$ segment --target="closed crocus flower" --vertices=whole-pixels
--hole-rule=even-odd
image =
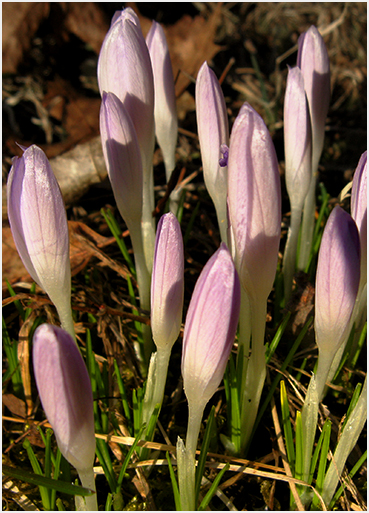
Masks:
[[[153,21],[146,38],[146,42],[148,47],[152,65],[154,82],[154,92],[155,96],[154,109],[155,131],[158,143],[162,151],[166,172],[167,182],[175,166],[175,154],[178,132],[178,121],[176,107],[176,103],[174,81],[171,62],[167,43],[163,28],[157,22]]]
[[[8,216],[14,240],[19,254],[27,270],[33,279],[47,294],[56,307],[63,327],[74,337],[74,328],[70,303],[71,299],[71,273],[69,251],[69,237],[66,213],[60,189],[46,156],[42,150],[33,144],[23,152],[22,158],[15,157],[9,175],[7,187],[7,194]]]
[[[197,74],[195,95],[196,103],[196,111],[199,139],[205,184],[215,206],[222,240],[223,242],[227,242],[227,172],[226,161],[221,162],[226,165],[221,166],[219,161],[223,156],[221,153],[221,146],[225,152],[229,142],[229,132],[226,106],[223,94],[218,80],[214,73],[209,67],[205,61]]]
[[[295,270],[298,236],[301,219],[301,215],[305,199],[308,193],[311,180],[311,135],[310,118],[302,73],[299,67],[289,68],[288,73],[284,106],[284,132],[285,154],[285,174],[286,186],[290,201],[291,215],[290,227],[284,255],[283,268],[285,287],[285,301],[287,302],[292,289],[293,274]]]
[[[358,290],[360,278],[360,244],[358,231],[355,223],[351,216],[337,205],[330,214],[323,234],[318,258],[315,294],[315,326],[316,340],[319,351],[318,367],[316,377],[318,397],[322,397],[324,386],[336,353],[342,344],[346,342],[351,326],[350,321]]]
[[[36,329],[33,339],[33,365],[36,384],[44,411],[53,429],[60,450],[63,455],[77,470],[83,485],[95,490],[95,485],[93,475],[93,464],[95,456],[95,445],[93,399],[91,384],[86,366],[78,349],[70,335],[62,329],[48,324],[43,324]],[[87,510],[97,510],[96,495],[86,498]]]
[[[100,114],[100,128],[103,151],[109,177],[119,211],[127,224],[141,222],[142,210],[142,198],[143,180],[142,163],[135,128],[128,112],[124,105],[114,93],[103,92]]]
[[[363,287],[367,280],[367,152],[365,151],[362,155],[355,171],[353,179],[351,199],[351,214],[357,225],[359,233],[361,246],[361,284]]]
[[[313,171],[317,169],[319,160],[323,149],[325,124],[327,114],[330,100],[330,67],[328,53],[323,39],[318,30],[315,26],[311,26],[308,30],[299,37],[297,63],[302,72],[306,94],[308,99],[312,127],[313,149]]]
[[[235,262],[240,278],[241,283],[250,296],[266,300],[271,290],[276,272],[281,226],[281,189],[277,158],[272,140],[264,121],[250,105],[245,103],[242,107],[234,123],[231,134],[228,163],[228,201],[230,221],[234,237],[235,255]]]
[[[162,404],[172,346],[178,337],[181,326],[184,290],[184,258],[182,234],[179,223],[174,214],[168,213],[160,218],[157,230],[151,286],[151,325],[153,337],[157,351],[151,355],[142,413],[142,423],[148,423],[156,405]]]
[[[99,87],[101,96],[104,92],[113,92],[124,104],[134,124],[142,154],[143,159],[151,162],[143,162],[144,167],[151,163],[154,137],[154,119],[153,115],[154,105],[154,97],[153,76],[150,58],[137,16],[131,8],[127,8],[115,14],[110,28],[103,42],[99,57],[97,70]]]
[[[184,287],[184,256],[182,235],[179,223],[174,214],[169,213],[162,216],[158,224],[154,257],[154,262],[151,283],[151,325],[154,341],[158,349],[163,346],[170,349],[178,337],[180,330],[182,318]]]
[[[149,311],[150,305],[150,277],[146,262],[143,241],[141,218],[143,209],[143,176],[141,156],[134,127],[131,118],[124,105],[114,93],[103,92],[100,114],[100,129],[104,156],[115,199],[120,213],[126,223],[130,233],[134,253],[141,308]],[[143,327],[147,331],[145,342],[147,353],[151,352],[151,336],[148,328]],[[139,347],[137,343],[136,349],[139,356]]]
[[[226,246],[223,242],[219,249],[208,261],[198,279],[191,299],[186,318],[184,332],[182,358],[182,372],[185,392],[188,399],[191,417],[191,407],[196,411],[197,406],[202,410],[215,392],[222,379],[234,340],[239,316],[240,300],[240,287],[238,277],[231,256]]]
[[[292,210],[296,208],[301,211],[308,190],[311,179],[311,132],[309,112],[304,86],[304,80],[300,67],[289,68],[288,73],[284,105],[284,131],[285,153],[285,169],[286,185]]]

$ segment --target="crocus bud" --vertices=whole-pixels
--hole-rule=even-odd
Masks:
[[[45,154],[39,147],[33,145],[24,150],[22,158],[15,157],[8,177],[7,192],[8,217],[15,243],[19,254],[27,270],[33,279],[47,294],[56,307],[63,327],[74,336],[74,329],[70,302],[71,298],[71,273],[69,253],[69,239],[67,219],[63,200],[59,186]]]
[[[297,209],[301,211],[306,196],[308,192],[311,179],[311,132],[309,111],[304,86],[304,80],[300,67],[288,68],[288,73],[284,105],[284,132],[285,154],[285,170],[286,186],[290,201],[291,206],[291,210]]]
[[[222,379],[234,340],[239,316],[240,304],[240,283],[231,256],[225,244],[223,242],[220,247],[207,263],[201,273],[195,286],[187,313],[184,331],[182,359],[182,370],[184,389],[189,403],[190,411],[193,404],[203,408],[215,392]]]
[[[142,199],[143,177],[141,158],[136,133],[130,116],[124,105],[115,94],[103,92],[100,114],[100,129],[104,156],[115,199],[120,212],[127,225],[141,221],[142,209]]]
[[[46,415],[54,431],[59,448],[64,457],[79,471],[92,468],[95,455],[95,446],[93,400],[91,384],[87,369],[78,348],[69,334],[61,328],[47,324],[43,324],[36,329],[33,339],[33,365],[36,382],[42,405]]]
[[[175,166],[175,154],[178,132],[178,125],[174,81],[171,62],[167,43],[163,28],[158,22],[153,21],[146,38],[146,43],[148,47],[152,65],[154,82],[154,92],[155,96],[154,109],[155,131],[158,143],[162,151],[166,172],[167,182]]]
[[[359,233],[361,246],[361,284],[364,285],[367,280],[367,153],[365,150],[360,159],[353,178],[351,201],[351,214],[357,225]]]
[[[272,287],[276,271],[281,227],[281,189],[277,158],[272,140],[264,121],[250,105],[245,103],[241,108],[232,128],[230,143],[228,163],[228,202],[230,221],[234,237],[235,255],[235,264],[240,277],[241,284],[251,297],[266,301]]]
[[[358,231],[355,223],[351,216],[337,205],[330,214],[323,233],[318,259],[317,267],[315,296],[315,326],[316,340],[319,351],[318,367],[316,376],[318,396],[321,400],[327,378],[332,375],[331,366],[336,354],[347,339],[351,326],[351,317],[357,296],[360,278],[360,243]]]
[[[328,53],[323,39],[318,30],[315,26],[311,26],[308,30],[299,37],[298,46],[297,65],[301,69],[304,80],[304,84],[309,106],[311,121],[313,146],[312,144],[312,167],[314,173],[317,169],[319,160],[322,152],[324,140],[325,123],[330,101],[330,69]]]
[[[184,289],[184,260],[183,241],[180,226],[178,221],[174,214],[168,213],[160,218],[157,229],[152,278],[151,281],[151,325],[154,341],[158,349],[167,346],[171,348],[178,337],[180,331],[182,316]]]
[[[102,96],[104,91],[114,93],[124,104],[134,124],[142,154],[144,170],[146,165],[151,165],[154,136],[154,119],[153,115],[154,105],[154,95],[153,76],[149,52],[140,28],[138,17],[131,8],[127,8],[115,14],[110,28],[103,42],[99,57],[97,70],[100,93]]]
[[[220,86],[219,82],[214,73],[209,67],[205,61],[197,74],[195,95],[196,103],[196,114],[197,118],[198,132],[205,185],[215,206],[222,239],[223,242],[227,242],[227,176],[226,159],[224,159],[225,149],[229,141],[229,132],[226,106],[222,90]]]
[[[283,269],[286,304],[292,291],[293,275],[295,270],[298,239],[302,211],[305,199],[308,193],[312,177],[311,160],[311,131],[309,110],[305,92],[303,76],[299,66],[288,70],[284,109],[284,132],[285,154],[285,174],[286,186],[290,202],[291,212],[290,225],[284,254]]]

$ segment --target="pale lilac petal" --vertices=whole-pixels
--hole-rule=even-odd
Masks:
[[[206,62],[204,62],[197,75],[195,96],[196,102],[196,112],[199,140],[205,185],[218,211],[220,204],[224,205],[222,208],[225,216],[226,210],[227,186],[227,168],[219,164],[219,161],[222,156],[221,149],[221,145],[228,145],[229,141],[229,132],[227,112],[223,93],[217,78]]]
[[[295,208],[302,209],[305,198],[308,192],[311,179],[311,132],[309,112],[304,86],[304,80],[299,66],[294,68],[289,68],[288,73],[284,105],[284,130],[285,152],[285,172],[286,186],[290,201],[292,211]]]
[[[182,359],[182,372],[185,392],[189,403],[205,405],[215,392],[222,379],[234,340],[238,323],[240,304],[240,286],[237,274],[230,253],[223,242],[216,253],[211,257],[201,273],[194,290],[187,313],[184,331]]]
[[[325,227],[319,252],[316,280],[315,315],[315,329],[318,348],[327,350],[327,346],[333,353],[343,343],[350,325],[350,319],[356,299],[360,278],[360,242],[357,227],[351,216],[340,207],[336,206],[331,213]]]
[[[153,21],[146,38],[146,42],[148,47],[152,65],[154,81],[154,89],[155,97],[154,108],[155,130],[158,143],[162,151],[164,162],[167,170],[172,171],[175,166],[175,152],[178,134],[178,123],[174,82],[172,67],[167,43],[163,28],[157,22]]]
[[[330,66],[328,54],[324,41],[318,30],[315,26],[311,26],[308,31],[300,36],[298,43],[298,49],[297,64],[301,69],[304,79],[305,89],[309,105],[310,112],[313,143],[313,169],[317,169],[318,163],[322,152],[324,140],[325,123],[330,101]]]
[[[154,341],[157,347],[168,346],[172,346],[178,337],[181,328],[184,290],[184,260],[183,241],[180,226],[178,221],[174,214],[168,213],[160,218],[157,229],[153,270],[151,282],[151,325]]]
[[[86,469],[92,467],[95,455],[95,447],[93,399],[90,379],[84,362],[74,341],[68,333],[62,329],[48,324],[43,324],[36,329],[33,339],[33,365],[36,382],[42,405],[46,415],[54,431],[59,448],[65,458],[77,469]]]
[[[120,213],[127,224],[140,222],[142,213],[142,199],[143,177],[141,158],[136,133],[131,119],[123,104],[115,94],[103,92],[100,114],[100,129],[104,156],[115,199]]]
[[[134,124],[143,159],[151,164],[154,135],[154,95],[153,76],[150,58],[147,46],[143,37],[137,16],[131,8],[127,8],[114,16],[112,24],[103,42],[98,61],[98,81],[101,96],[104,92],[113,92],[124,104]]]
[[[71,275],[69,255],[69,239],[67,219],[63,199],[58,184],[45,154],[41,149],[34,145],[26,149],[22,157],[14,159],[9,175],[7,187],[7,200],[9,221],[16,246],[19,254],[27,270],[33,279],[49,296],[57,308],[70,302],[71,286]]]
[[[351,214],[357,225],[359,232],[361,247],[361,284],[364,285],[367,280],[367,153],[365,150],[360,159],[353,178],[351,198]]]
[[[271,290],[276,272],[281,226],[281,189],[277,158],[272,140],[264,121],[249,104],[245,103],[241,108],[232,128],[230,143],[228,163],[228,202],[230,222],[233,231],[235,252],[235,261],[242,285],[252,298],[265,301]]]

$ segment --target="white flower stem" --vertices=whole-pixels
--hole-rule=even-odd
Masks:
[[[75,499],[76,507],[77,511],[98,511],[97,496],[95,492],[93,495],[84,497],[76,496]],[[77,469],[79,477],[81,481],[83,487],[88,488],[96,492],[96,487],[95,483],[93,467],[86,469]]]
[[[182,440],[178,439],[177,448],[178,472],[178,477],[182,511],[195,511],[197,507],[196,503],[195,492],[196,458],[195,460],[197,445],[201,424],[204,409],[205,405],[199,403],[195,404],[189,404],[189,415],[186,440],[186,447],[184,447]]]
[[[54,303],[56,307],[59,317],[61,323],[61,327],[65,330],[71,335],[74,340],[76,340],[76,337],[74,327],[74,323],[72,315],[72,311],[70,303],[70,298],[64,302],[66,303],[62,305],[61,304],[57,305]]]
[[[285,300],[286,305],[291,295],[292,290],[293,276],[295,271],[299,229],[301,221],[301,208],[291,208],[291,220],[284,254],[283,265],[284,286]]]
[[[171,351],[171,347],[165,347],[163,348],[158,348],[156,353],[152,354],[148,373],[148,377],[144,399],[142,415],[142,423],[148,424],[156,405],[158,404],[162,405],[163,400],[169,362]]]
[[[150,275],[147,268],[143,245],[143,239],[141,229],[141,223],[137,222],[135,223],[127,223],[130,234],[134,254],[135,264],[140,302],[140,307],[144,310],[150,311]],[[153,348],[153,344],[151,334],[151,330],[148,325],[142,324],[142,331],[144,342],[144,355],[141,354],[138,342],[135,343],[135,349],[140,361],[148,362]]]

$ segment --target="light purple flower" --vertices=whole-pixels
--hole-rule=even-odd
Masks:
[[[367,278],[367,150],[362,155],[357,166],[353,179],[351,199],[351,214],[357,225],[359,233],[361,246],[361,283],[365,285]]]
[[[231,131],[228,165],[228,202],[230,221],[234,237],[235,255],[235,264],[240,277],[241,284],[253,300],[260,301],[266,301],[272,287],[276,271],[281,227],[281,189],[277,158],[272,140],[264,121],[250,105],[245,103],[241,108]]]
[[[158,143],[162,151],[164,161],[168,180],[171,172],[175,166],[175,154],[178,132],[178,123],[174,82],[172,67],[167,43],[163,28],[158,22],[153,21],[150,29],[146,37],[146,42],[148,47],[152,65],[154,84],[154,92],[155,96],[154,109],[155,131]]]
[[[185,324],[184,332],[182,358],[182,372],[185,392],[191,409],[195,409],[195,404],[204,407],[215,392],[220,383],[223,376],[236,333],[240,307],[240,289],[239,280],[230,253],[223,242],[220,247],[206,264],[197,281],[189,306]]]
[[[119,210],[127,225],[133,222],[140,223],[142,214],[142,200],[143,176],[141,158],[136,133],[131,119],[124,105],[115,94],[103,92],[100,114],[100,127],[103,152],[115,199]]]
[[[54,431],[59,448],[65,458],[78,470],[82,470],[92,468],[95,455],[95,443],[92,389],[90,379],[83,359],[75,343],[69,334],[61,328],[47,324],[43,324],[36,329],[33,339],[33,365],[36,382],[42,405],[46,415]]]
[[[154,139],[154,95],[153,76],[149,52],[143,36],[137,16],[131,8],[127,8],[115,14],[110,28],[102,44],[98,62],[98,80],[101,97],[104,92],[112,92],[121,100],[133,121],[142,155],[144,169],[151,164]]]
[[[183,241],[180,226],[178,221],[174,214],[168,213],[160,218],[157,229],[152,278],[151,281],[151,325],[154,341],[158,349],[168,345],[170,349],[178,337],[180,330],[182,318],[184,287],[184,260]]]
[[[228,145],[229,141],[229,131],[226,105],[221,87],[217,77],[205,61],[197,74],[195,95],[196,105],[196,112],[199,140],[205,185],[215,206],[223,242],[226,242],[227,220],[227,168],[218,161],[222,158],[222,145]]]
[[[73,335],[74,331],[70,304],[71,296],[71,273],[69,251],[69,234],[65,207],[59,186],[45,154],[39,147],[33,145],[24,150],[22,157],[15,157],[9,174],[7,186],[7,194],[8,216],[14,240],[19,254],[27,270],[33,279],[48,295],[57,308],[62,324]]]
[[[302,73],[299,67],[288,68],[288,73],[284,105],[284,132],[285,154],[285,174],[287,191],[290,199],[291,211],[295,208],[301,210],[306,196],[308,192],[311,179],[311,132],[309,112],[304,86],[304,81]]]
[[[313,173],[317,170],[319,160],[322,152],[324,140],[325,123],[330,101],[330,67],[328,53],[323,39],[318,30],[315,26],[311,26],[308,31],[300,35],[298,42],[297,66],[301,69],[304,80],[304,84],[309,106],[311,119],[312,137],[313,142],[312,147],[312,151]]]
[[[360,278],[360,242],[357,228],[353,218],[340,207],[336,206],[331,213],[325,227],[319,252],[316,277],[315,322],[316,339],[319,351],[330,351],[333,356],[342,343],[346,340],[350,326],[350,319],[355,304]]]

